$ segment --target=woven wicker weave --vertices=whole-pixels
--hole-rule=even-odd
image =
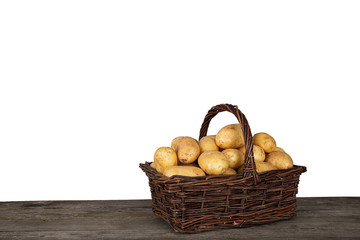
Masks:
[[[269,223],[290,218],[296,215],[296,196],[298,188],[300,174],[306,171],[306,167],[294,165],[292,169],[271,171],[259,175],[256,171],[253,156],[252,134],[246,118],[237,107],[229,104],[221,104],[211,108],[205,118],[200,131],[200,139],[207,134],[208,127],[212,118],[222,111],[229,111],[235,115],[242,127],[244,135],[246,151],[244,173],[236,175],[195,177],[176,176],[166,177],[150,167],[150,163],[140,164],[140,168],[145,172],[148,177],[152,198],[152,208],[154,213],[168,222],[176,232],[193,233],[210,230],[239,227],[247,227],[260,224]]]

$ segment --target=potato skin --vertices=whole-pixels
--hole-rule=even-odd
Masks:
[[[156,168],[155,161],[154,163],[153,161],[150,165],[150,167],[154,168],[155,170]]]
[[[245,150],[245,145],[239,148],[239,149],[245,156],[246,148]]]
[[[223,174],[224,175],[235,175],[238,173],[232,168],[227,168]]]
[[[200,153],[202,153],[206,151],[218,151],[219,149],[215,142],[215,136],[213,135],[211,136],[204,136],[204,137],[200,139],[199,143],[200,149]]]
[[[260,162],[256,161],[255,163],[256,167],[256,170],[259,174],[274,170],[277,170],[277,168],[273,165],[267,162]]]
[[[244,162],[245,157],[243,153],[239,150],[238,149],[234,149],[230,148],[232,149],[226,149],[221,152],[226,155],[228,163],[229,163],[229,167],[234,169],[238,169]]]
[[[223,149],[234,148],[239,148],[245,144],[243,135],[242,130],[240,124],[231,124],[222,128],[217,134],[215,138],[216,145]]]
[[[216,136],[217,135],[209,135],[205,136],[208,137],[214,140],[215,140]]]
[[[174,149],[173,149],[169,147],[161,147],[157,149],[154,155],[154,164],[158,172],[161,173],[168,167],[177,165],[177,156]]]
[[[277,170],[277,168],[271,164],[267,163],[268,162],[255,161],[256,170],[258,174],[264,173],[268,171],[275,170]],[[238,170],[238,174],[242,174],[244,171],[244,165],[242,165]]]
[[[175,138],[174,138],[171,143],[171,149],[172,147],[175,151],[177,149],[175,149],[177,144],[180,140],[184,138],[184,136],[180,136]]]
[[[229,163],[228,165],[227,157],[222,152],[216,151],[206,151],[199,156],[198,163],[201,169],[207,173],[207,174],[214,175],[219,175],[224,173],[227,168],[229,168]]]
[[[187,176],[193,177],[200,176],[204,176],[206,175],[204,171],[201,169],[197,167],[191,166],[173,166],[166,168],[163,172],[164,176],[170,177],[174,175]]]
[[[283,149],[280,147],[276,147],[274,151],[283,152],[285,153],[284,149]]]
[[[197,160],[197,159],[200,154],[200,147],[198,143],[194,138],[190,137],[182,137],[175,141],[174,145],[174,149],[177,154],[178,160],[184,164],[188,164],[193,162]],[[174,142],[176,138],[172,141]]]
[[[293,167],[293,161],[289,154],[282,152],[275,151],[270,153],[269,153],[264,161],[272,164],[278,169],[289,169]]]
[[[274,138],[268,134],[263,132],[259,133],[256,133],[253,137],[253,142],[254,144],[259,146],[267,153],[269,153],[275,150],[276,146],[276,142]]]
[[[239,173],[237,174],[242,174],[244,171],[244,164],[239,167],[237,172]]]
[[[198,163],[196,162],[198,161],[195,161],[191,163],[187,164],[183,163],[178,160],[177,165],[180,166],[188,166],[199,167]]]
[[[254,160],[256,161],[260,161],[262,162],[264,161],[266,157],[265,153],[263,149],[257,145],[254,144],[253,147]]]

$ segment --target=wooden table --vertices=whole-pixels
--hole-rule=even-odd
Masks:
[[[16,202],[0,202],[0,239],[165,239],[169,240],[174,239],[237,239],[241,238],[246,239],[319,239],[336,238],[343,239],[347,238],[360,239],[360,198],[352,197],[344,197],[340,198],[298,198],[297,216],[289,220],[247,228],[222,230],[192,234],[174,233],[167,223],[153,214],[150,205],[150,200],[91,201],[48,201]]]

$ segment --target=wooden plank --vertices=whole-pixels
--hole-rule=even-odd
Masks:
[[[48,201],[26,202],[0,202],[0,239],[170,239],[213,239],[217,237],[224,239],[236,239],[240,238],[253,239],[265,238],[276,239],[302,239],[347,238],[360,239],[360,198],[349,197],[341,198],[298,198],[297,217],[284,221],[242,229],[231,229],[191,234],[174,233],[167,223],[153,214],[150,205],[150,200],[91,201]]]

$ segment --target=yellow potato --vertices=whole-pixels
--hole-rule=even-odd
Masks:
[[[246,148],[245,150],[245,145],[239,148],[239,149],[245,156]]]
[[[191,163],[187,164],[183,163],[178,160],[177,165],[180,166],[190,166],[199,167],[198,163],[196,162],[198,161],[195,161]]]
[[[171,149],[172,147],[175,151],[175,148],[177,144],[180,140],[184,138],[184,136],[180,136],[175,138],[174,138],[171,143]]]
[[[244,169],[244,163],[243,166],[242,164],[238,170],[238,173],[241,174],[243,173]]]
[[[259,146],[267,153],[269,153],[275,150],[276,146],[276,143],[274,138],[268,134],[263,132],[259,133],[258,133],[253,136],[253,142],[254,144]]]
[[[276,147],[274,151],[282,152],[286,153],[285,152],[281,147]]]
[[[254,160],[257,161],[264,161],[266,156],[264,150],[260,147],[254,144],[253,147]]]
[[[226,149],[221,152],[226,155],[228,163],[229,163],[229,167],[234,169],[238,169],[243,163],[244,165],[244,159],[245,159],[244,155],[240,150],[236,149]]]
[[[227,159],[226,155],[221,152],[217,151],[206,151],[199,156],[198,163],[201,169],[207,173],[207,174],[214,175],[219,175],[224,173],[227,168],[229,168],[228,160]]]
[[[162,174],[165,168],[160,165],[156,165],[155,163],[155,168],[157,172]]]
[[[218,151],[219,149],[215,142],[215,137],[211,136],[204,136],[204,137],[200,139],[199,143],[200,149],[200,153],[202,153],[206,151],[212,151],[210,150]]]
[[[155,169],[156,169],[155,162],[153,162],[150,164],[150,168],[151,167]]]
[[[188,164],[193,162],[197,160],[197,159],[200,154],[200,147],[198,143],[194,138],[190,137],[182,137],[177,140],[175,139],[174,138],[173,142],[175,141],[174,145],[174,149],[177,154],[178,160],[183,163]]]
[[[244,141],[242,130],[240,124],[231,124],[222,128],[217,134],[215,138],[216,144],[218,146],[223,149],[234,148],[239,148],[245,144]]]
[[[269,153],[264,161],[272,164],[278,169],[289,169],[293,167],[293,161],[289,154],[282,152],[275,151],[270,153]]]
[[[232,168],[227,168],[223,174],[224,175],[235,175],[238,173]]]
[[[266,162],[259,162],[257,161],[255,162],[256,170],[259,174],[269,171],[273,170],[277,170],[277,168],[271,164],[270,164]],[[241,174],[244,172],[244,165],[243,165],[238,169],[238,173]]]
[[[174,175],[187,176],[193,177],[200,176],[205,176],[205,174],[203,170],[197,167],[191,166],[173,166],[166,168],[163,172],[164,176],[170,177]]]
[[[217,135],[208,135],[206,136],[212,139],[215,140],[216,136]]]
[[[161,173],[168,167],[177,165],[177,156],[175,150],[169,147],[161,147],[157,149],[154,155],[154,161],[156,169],[159,173]]]
[[[277,168],[273,165],[267,162],[260,162],[256,161],[255,163],[256,167],[256,170],[259,174],[267,172],[273,170],[277,170]]]

